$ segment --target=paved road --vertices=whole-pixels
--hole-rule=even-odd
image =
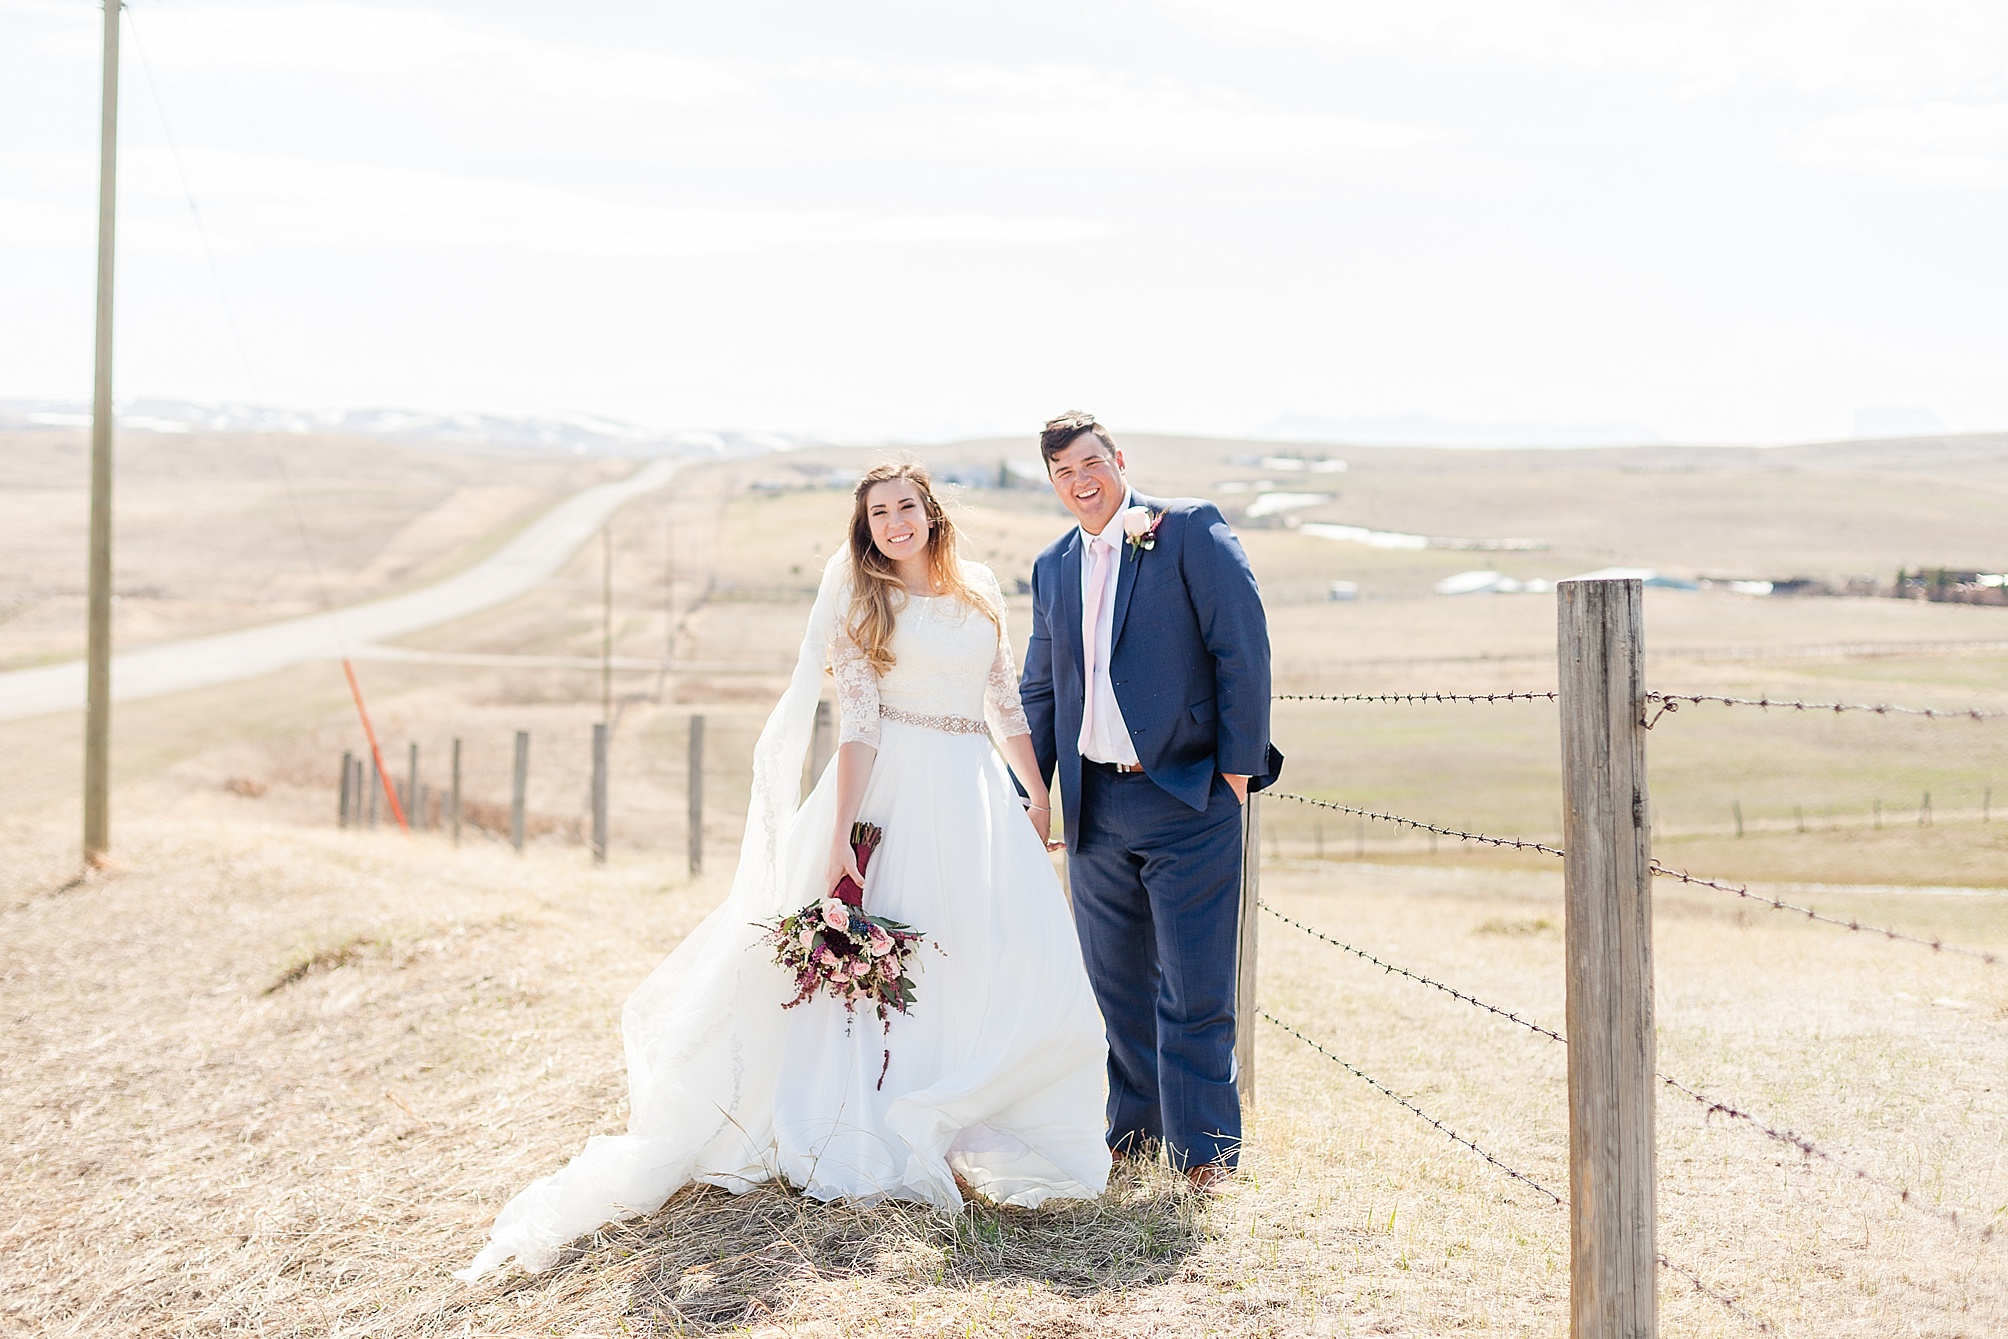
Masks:
[[[112,701],[125,702],[250,678],[301,663],[337,659],[376,641],[404,635],[499,605],[529,591],[555,574],[615,510],[637,497],[667,485],[684,462],[657,459],[623,481],[590,487],[568,498],[487,559],[435,585],[397,596],[232,632],[178,640],[115,655],[112,666]],[[84,708],[86,667],[78,661],[0,673],[0,721]]]

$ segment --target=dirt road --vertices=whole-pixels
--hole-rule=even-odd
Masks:
[[[562,502],[490,557],[445,581],[401,595],[232,632],[172,641],[116,655],[112,665],[112,701],[125,702],[249,678],[303,662],[340,658],[379,640],[400,636],[484,610],[519,596],[554,575],[614,512],[634,498],[667,485],[685,461],[656,459],[623,481],[589,487]],[[0,673],[0,721],[81,709],[85,704],[85,664],[82,660]]]

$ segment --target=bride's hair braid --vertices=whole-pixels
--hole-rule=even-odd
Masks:
[[[906,589],[889,558],[879,551],[872,539],[867,499],[873,486],[900,479],[911,484],[920,498],[928,525],[928,563],[931,586],[937,594],[953,595],[1001,629],[1000,616],[988,596],[970,585],[962,573],[954,524],[935,496],[927,468],[915,460],[877,464],[865,473],[854,490],[854,509],[848,537],[854,584],[844,630],[864,654],[876,673],[883,675],[896,663],[890,645],[898,611],[906,605]]]

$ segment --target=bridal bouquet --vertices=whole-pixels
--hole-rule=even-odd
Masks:
[[[847,875],[830,896],[812,903],[793,914],[762,925],[775,949],[775,962],[794,976],[796,995],[782,1006],[790,1009],[811,1000],[821,988],[854,1015],[861,1004],[873,1008],[889,1034],[891,1013],[906,1013],[917,997],[907,966],[923,934],[902,923],[863,912],[863,889]],[[861,874],[884,835],[877,826],[860,822],[852,825],[850,839]],[[889,1049],[879,1078],[882,1085],[889,1059]]]

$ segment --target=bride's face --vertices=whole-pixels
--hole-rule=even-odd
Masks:
[[[930,529],[925,507],[917,489],[910,480],[894,479],[875,484],[868,492],[865,499],[869,526],[875,547],[886,557],[896,562],[921,556],[927,551]]]

